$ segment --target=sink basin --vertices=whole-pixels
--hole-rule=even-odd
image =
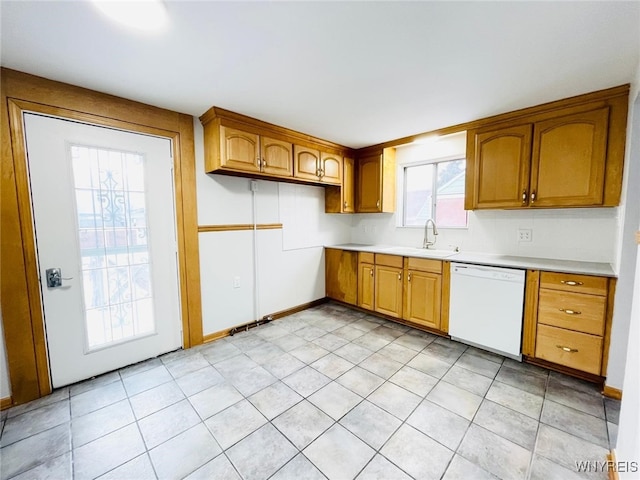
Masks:
[[[384,252],[390,254],[414,257],[435,258],[445,258],[453,256],[457,254],[458,252],[447,250],[428,249],[409,247],[390,247],[392,248],[384,249]]]

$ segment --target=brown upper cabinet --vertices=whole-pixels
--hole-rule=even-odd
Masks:
[[[396,173],[395,148],[386,148],[365,153],[358,158],[356,179],[356,213],[391,213],[395,211],[395,177]]]
[[[327,153],[316,149],[298,145],[294,145],[294,177],[307,180],[329,184],[342,185],[342,156]]]
[[[280,177],[293,177],[293,145],[289,142],[254,133],[249,128],[243,129],[231,127],[221,124],[217,128],[205,126],[205,165],[208,172],[220,171],[225,173],[229,172],[250,173]]]
[[[467,167],[465,209],[486,209],[614,206],[619,203],[622,179],[627,108],[628,88],[619,87],[496,117],[467,132]]]
[[[354,152],[342,146],[298,132],[264,122],[216,107],[211,107],[200,119],[204,128],[205,160],[205,172],[210,173],[219,173],[300,183],[310,183],[342,188],[343,174],[343,157],[346,153],[352,159]],[[351,183],[346,187],[347,195],[353,195],[353,161],[348,173]],[[353,211],[353,199],[351,205],[345,208],[345,212]],[[334,212],[327,207],[327,212]]]

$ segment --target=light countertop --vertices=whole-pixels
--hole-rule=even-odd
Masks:
[[[617,277],[610,263],[586,262],[530,257],[507,255],[466,252],[456,252],[384,245],[342,244],[325,247],[328,248],[395,255],[411,257],[430,258],[463,263],[523,269],[541,270],[555,272],[592,275],[596,276]]]

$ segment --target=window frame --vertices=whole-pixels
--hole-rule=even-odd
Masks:
[[[436,170],[433,175],[432,186],[433,198],[431,207],[432,211],[432,218],[435,220],[438,201],[437,184],[437,164],[459,160],[466,161],[464,154],[457,154],[425,160],[421,160],[405,163],[398,165],[398,180],[399,194],[398,203],[401,207],[397,222],[397,228],[407,228],[411,229],[416,228],[424,229],[424,225],[405,225],[405,217],[407,197],[406,193],[407,177],[407,168],[417,167],[427,165],[436,165]],[[469,229],[469,218],[468,211],[466,211],[466,224],[463,226],[443,226],[437,225],[438,229],[442,228],[447,229]]]

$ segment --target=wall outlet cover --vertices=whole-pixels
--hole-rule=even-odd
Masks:
[[[532,229],[518,229],[518,242],[520,243],[531,242],[532,240]]]

